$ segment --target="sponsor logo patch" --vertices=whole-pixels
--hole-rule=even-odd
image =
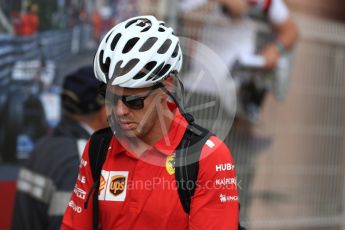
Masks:
[[[238,201],[238,196],[229,196],[222,194],[221,193],[219,197],[220,201],[220,202],[225,203],[225,202]]]
[[[101,174],[100,179],[99,194],[104,188],[105,190],[106,182],[103,176]]]
[[[86,167],[87,163],[87,161],[82,158],[81,157],[81,161],[79,166],[80,168],[85,167]]]
[[[86,194],[86,192],[85,191],[81,189],[76,186],[75,185],[74,191],[75,195],[79,198],[83,200],[85,200]]]
[[[82,208],[79,206],[77,206],[73,200],[71,200],[68,205],[70,207],[71,207],[74,212],[81,213],[82,212]]]
[[[208,141],[207,139],[206,144],[209,148],[213,148],[215,145],[213,141],[209,140]]]
[[[80,176],[82,175],[78,174],[78,180],[83,184],[87,183],[86,182],[86,177],[84,176]]]
[[[218,185],[232,185],[230,184],[236,185],[236,178],[224,178],[220,179],[216,179],[215,184]]]
[[[166,160],[166,169],[169,175],[173,175],[175,172],[175,154],[172,155],[167,157]]]
[[[99,200],[102,201],[124,201],[126,197],[126,193],[128,180],[128,171],[110,171],[102,170],[100,181],[99,196]]]
[[[235,167],[236,166],[230,163],[225,163],[223,164],[219,164],[215,166],[216,172],[223,171],[229,171],[234,170]]]
[[[111,176],[110,188],[109,189],[111,193],[115,196],[117,196],[124,192],[126,181],[126,177],[121,175]]]

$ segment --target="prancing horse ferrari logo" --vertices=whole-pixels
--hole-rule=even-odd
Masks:
[[[171,155],[166,158],[166,169],[169,175],[173,175],[175,172],[175,154]]]

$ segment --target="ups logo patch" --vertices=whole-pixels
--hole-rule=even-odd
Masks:
[[[117,196],[121,194],[125,189],[126,177],[121,175],[114,175],[116,176],[112,176],[111,179],[110,187],[109,189],[111,193],[115,196]]]

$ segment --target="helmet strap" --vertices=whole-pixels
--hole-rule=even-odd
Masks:
[[[189,124],[192,124],[194,122],[194,118],[191,114],[186,112],[185,110],[181,105],[176,99],[176,98],[172,93],[167,90],[163,83],[160,82],[156,84],[157,87],[162,89],[162,91],[168,95],[174,102],[180,111],[181,113],[185,118]],[[184,94],[184,88],[182,83],[178,77],[176,77],[181,86],[182,90],[182,94]]]

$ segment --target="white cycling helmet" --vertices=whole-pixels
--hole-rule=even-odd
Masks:
[[[163,80],[173,71],[179,72],[182,64],[182,54],[178,37],[174,35],[172,28],[165,26],[163,21],[159,21],[153,16],[138,16],[127,20],[118,24],[114,27],[105,35],[100,44],[94,59],[94,71],[97,79],[105,83],[122,87],[133,88],[138,88],[149,87]]]

